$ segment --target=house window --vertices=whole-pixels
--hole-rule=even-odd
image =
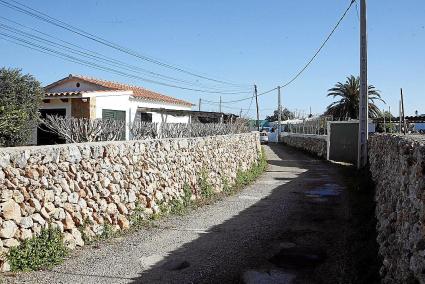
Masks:
[[[126,118],[126,112],[124,111],[117,110],[103,109],[102,112],[102,119],[105,120],[114,120],[121,121],[125,122]],[[121,135],[120,140],[125,140],[125,134],[126,136],[125,128],[125,126]]]
[[[77,89],[78,88],[80,87],[80,83],[78,81],[76,84]]]
[[[152,113],[148,113],[142,112],[140,114],[140,121],[145,122],[152,122]]]

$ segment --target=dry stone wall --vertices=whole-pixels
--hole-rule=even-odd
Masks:
[[[188,184],[192,191],[192,199],[200,196],[198,181],[202,172],[207,173],[208,181],[216,192],[222,191],[224,177],[233,184],[238,170],[247,170],[258,161],[261,151],[258,133],[243,134],[181,139],[168,139],[137,141],[88,143],[33,147],[7,148],[0,149],[0,251],[5,252],[22,241],[35,235],[49,224],[60,229],[64,234],[65,243],[71,248],[84,245],[82,233],[88,236],[100,235],[108,223],[115,229],[127,229],[130,225],[129,218],[136,208],[142,208],[146,215],[153,214],[159,211],[159,204],[182,197],[184,184]],[[2,270],[8,270],[8,264],[3,261]]]
[[[376,134],[369,138],[369,153],[370,171],[376,186],[376,210],[379,252],[383,260],[381,271],[383,283],[425,283],[425,136],[404,136]]]
[[[286,144],[295,148],[303,150],[322,158],[326,159],[327,155],[327,136],[321,135],[310,135],[304,134],[306,135],[296,134],[288,134],[290,135],[281,136],[281,141]]]

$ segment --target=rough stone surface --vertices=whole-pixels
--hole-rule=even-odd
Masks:
[[[237,170],[248,170],[259,159],[260,149],[258,133],[241,134],[196,138],[88,143],[32,147],[0,148],[0,241],[6,242],[4,248],[14,246],[24,239],[39,234],[42,228],[50,224],[64,233],[64,240],[69,249],[84,245],[80,229],[90,238],[103,233],[105,224],[110,224],[115,229],[129,229],[131,216],[138,205],[144,207],[146,215],[159,212],[159,203],[167,203],[183,195],[183,188],[186,183],[191,187],[193,200],[201,196],[198,181],[202,171],[206,171],[209,177],[208,181],[215,191],[222,191],[224,176],[231,183],[235,181]]]
[[[381,271],[383,283],[425,283],[425,231],[423,223],[425,219],[425,140],[423,136],[406,136],[375,134],[369,138],[369,153],[370,171],[376,186],[376,210],[379,252],[383,260]]]
[[[289,134],[291,135],[281,136],[281,141],[286,144],[293,147],[297,148],[318,156],[322,158],[327,158],[327,136],[323,135],[311,135],[307,134],[303,135],[297,134]]]

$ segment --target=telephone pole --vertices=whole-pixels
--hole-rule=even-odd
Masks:
[[[401,87],[400,91],[401,97],[401,108],[403,119],[403,134],[406,135],[407,127],[405,118],[404,105],[403,91]]]
[[[368,133],[368,98],[367,67],[367,35],[366,0],[361,0],[360,3],[360,44],[360,94],[359,117],[359,122],[358,145],[358,157],[357,166],[359,169],[365,167],[367,163],[368,151],[367,147]]]
[[[221,114],[222,110],[222,99],[220,95],[219,107],[219,111]]]
[[[399,100],[399,134],[401,134],[402,128],[402,113],[401,100]]]
[[[257,120],[256,122],[257,126],[257,130],[260,131],[259,117],[259,113],[258,98],[257,87],[258,86],[254,85],[254,89],[256,102],[256,106]]]
[[[201,103],[201,98],[199,98],[198,110],[201,111],[201,105],[202,101]]]
[[[281,119],[282,115],[281,98],[281,93],[280,86],[277,87],[278,93],[278,123],[277,134],[278,136],[277,141],[279,142],[281,130]]]

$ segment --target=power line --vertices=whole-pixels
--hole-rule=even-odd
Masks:
[[[111,65],[115,67],[119,67],[132,72],[141,72],[150,76],[160,77],[163,80],[171,81],[186,84],[192,86],[199,86],[203,88],[217,90],[221,90],[215,87],[206,86],[197,82],[193,82],[179,79],[154,72],[147,70],[137,66],[125,63],[125,62],[108,57],[96,52],[67,41],[63,40],[59,38],[48,34],[36,29],[29,27],[7,18],[0,16],[0,20],[5,20],[16,25],[35,32],[48,38],[64,43],[65,44],[61,44],[47,39],[24,31],[8,25],[0,23],[0,28],[5,29],[14,33],[18,33],[26,38],[30,37],[30,38],[39,42],[43,42],[51,46],[59,47],[64,48],[68,50],[74,54],[78,52],[78,55],[86,58],[89,57],[92,59],[99,60],[106,64]]]
[[[351,1],[348,7],[344,12],[334,27],[324,41],[319,48],[311,58],[304,66],[295,76],[285,83],[280,86],[281,88],[285,88],[299,78],[302,74],[311,64],[316,58],[330,39],[335,32],[336,30],[351,8],[355,1],[356,0],[351,0]],[[241,99],[229,101],[221,102],[224,103],[234,103],[250,99],[253,97],[247,97]],[[258,94],[258,96],[261,96],[269,93],[273,91],[277,90],[277,87],[262,93]]]
[[[135,51],[117,44],[73,26],[39,11],[17,1],[11,0],[14,4],[4,0],[0,0],[0,4],[14,10],[33,17],[45,22],[56,26],[78,35],[86,38],[109,47],[119,51],[138,58],[151,63],[170,69],[177,71],[206,80],[229,85],[238,86],[243,86],[246,84],[238,84],[226,81],[215,79],[186,70],[177,66],[175,66],[141,54]]]
[[[179,86],[145,78],[137,75],[131,74],[112,68],[103,66],[95,62],[87,61],[68,54],[63,52],[59,51],[46,47],[16,36],[5,33],[0,32],[3,37],[11,38],[16,42],[25,43],[20,45],[26,47],[30,46],[34,48],[31,48],[38,51],[43,50],[43,53],[59,55],[59,58],[86,66],[97,69],[113,73],[122,76],[143,81],[165,86],[185,90],[208,93],[219,94],[235,94],[239,92],[226,92],[198,89]]]

